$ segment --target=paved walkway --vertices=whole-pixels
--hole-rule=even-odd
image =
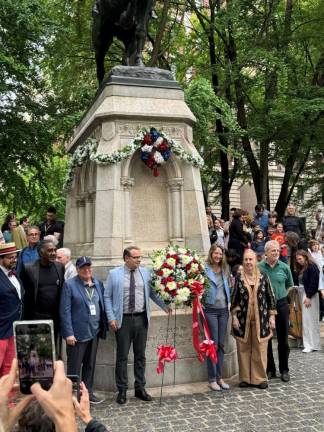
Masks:
[[[150,393],[156,397],[152,403],[146,403],[134,398],[130,390],[126,405],[120,406],[115,403],[115,395],[110,394],[105,403],[93,409],[93,415],[105,424],[110,432],[147,432],[158,431],[162,432],[201,431],[221,431],[232,432],[237,431],[250,432],[313,431],[324,431],[324,352],[315,352],[308,354],[303,354],[299,349],[291,349],[290,366],[291,379],[290,383],[282,383],[280,379],[271,380],[268,390],[238,388],[238,380],[232,382],[232,390],[220,393],[208,391],[206,383],[201,383],[190,386],[180,386],[165,388],[161,406],[159,403],[159,389],[150,389]],[[178,394],[188,392],[188,394]]]

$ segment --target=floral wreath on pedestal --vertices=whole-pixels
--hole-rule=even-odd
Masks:
[[[95,138],[89,138],[84,145],[77,148],[70,159],[68,166],[68,171],[63,188],[67,190],[71,187],[76,168],[82,166],[85,162],[89,160],[101,165],[109,165],[118,163],[131,156],[137,149],[141,148],[141,158],[147,166],[153,170],[153,175],[158,175],[158,167],[169,159],[172,153],[180,159],[192,165],[197,168],[203,168],[204,162],[200,155],[195,156],[189,152],[185,151],[182,146],[170,138],[161,131],[157,131],[153,126],[149,129],[142,129],[136,137],[126,146],[110,154],[103,154],[97,153],[97,148],[98,144]],[[148,160],[152,161],[153,155],[153,162],[148,162]],[[148,138],[150,135],[151,139]]]
[[[153,172],[153,174],[156,178],[159,174],[158,167],[165,163],[171,156],[171,150],[170,145],[168,141],[163,132],[158,132],[155,128],[151,128],[150,131],[147,131],[144,136],[142,141],[141,152],[141,159]]]

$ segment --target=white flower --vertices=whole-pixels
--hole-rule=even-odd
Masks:
[[[170,275],[173,271],[173,270],[167,268],[163,268],[162,270],[163,272],[163,276],[166,277]]]
[[[193,259],[192,257],[187,255],[183,255],[182,257],[182,261],[184,265],[185,265],[189,264],[192,260]]]
[[[145,145],[141,147],[141,150],[144,152],[148,152],[149,154],[152,150],[153,146],[151,145],[150,145],[145,144]]]
[[[159,257],[154,261],[153,265],[153,269],[156,271],[160,269],[163,263],[163,259],[160,257]]]
[[[183,255],[184,254],[188,251],[187,250],[183,248],[179,248],[178,251],[178,253]]]
[[[172,281],[173,282],[168,282],[166,285],[166,287],[170,290],[174,290],[178,287],[177,286],[176,282]]]
[[[188,301],[190,294],[190,290],[187,288],[182,288],[178,290],[176,297],[176,303],[178,304],[183,303],[187,301]]]
[[[163,142],[163,137],[160,136],[160,138],[159,136],[153,144],[153,146],[157,147],[158,146]]]
[[[163,300],[169,300],[170,295],[168,294],[170,293],[168,293],[163,290],[162,292],[161,290],[160,296],[161,296]]]
[[[168,254],[173,255],[177,253],[174,248],[170,247],[166,250],[166,254]]]
[[[163,157],[160,152],[156,151],[154,154],[154,159],[157,164],[161,164],[165,162]]]
[[[159,281],[158,280],[155,284],[155,288],[160,291],[164,291],[164,285]]]
[[[166,261],[168,265],[172,266],[173,267],[175,266],[176,262],[177,261],[173,258],[168,258]]]
[[[197,272],[199,268],[198,264],[196,263],[192,263],[191,266],[190,271],[193,272]]]

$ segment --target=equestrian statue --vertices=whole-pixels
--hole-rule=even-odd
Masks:
[[[152,8],[154,0],[96,0],[93,9],[93,17],[92,36],[95,53],[97,72],[97,76],[99,84],[103,81],[105,73],[104,62],[105,57],[115,37],[123,43],[125,47],[122,64],[130,66],[144,66],[142,56],[147,30],[147,24]]]

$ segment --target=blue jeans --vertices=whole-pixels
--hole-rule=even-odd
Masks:
[[[222,368],[224,357],[224,344],[229,314],[228,308],[219,309],[207,307],[205,309],[205,313],[211,337],[214,342],[218,347],[217,351],[218,361],[215,365],[209,358],[207,358],[208,382],[214,382],[222,378]]]

